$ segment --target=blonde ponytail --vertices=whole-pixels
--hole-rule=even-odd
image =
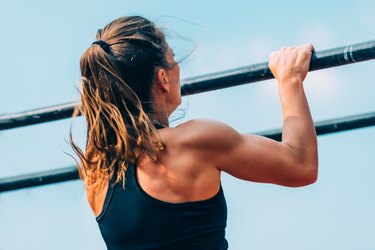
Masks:
[[[153,23],[142,17],[125,17],[117,19],[98,32],[97,37],[101,42],[95,42],[83,55],[80,62],[82,91],[81,96],[81,105],[75,109],[75,115],[80,113],[86,118],[87,126],[87,139],[85,151],[81,150],[74,142],[71,134],[71,144],[80,161],[78,165],[79,173],[87,188],[94,188],[101,185],[105,179],[115,177],[115,183],[122,181],[125,186],[125,174],[129,164],[135,164],[141,151],[145,153],[152,159],[157,160],[158,152],[165,148],[149,116],[152,111],[150,92],[156,67],[169,67],[165,57],[167,48],[164,35]]]

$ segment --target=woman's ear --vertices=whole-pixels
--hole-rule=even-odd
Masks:
[[[157,81],[160,86],[164,92],[169,92],[170,88],[168,81],[167,73],[165,69],[161,68],[157,70]]]

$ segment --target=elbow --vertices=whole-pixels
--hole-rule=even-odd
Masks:
[[[306,182],[307,184],[305,185],[310,185],[315,183],[317,181],[318,177],[318,158],[317,153],[316,155],[311,162],[307,165],[308,173],[307,179]]]
[[[287,162],[289,163],[290,175],[289,182],[287,186],[292,187],[300,187],[307,186],[313,184],[317,181],[318,175],[318,156],[317,147],[307,147],[300,148],[296,147],[292,147],[288,145],[289,151],[288,158]]]
[[[307,186],[313,184],[317,181],[318,177],[318,156],[316,151],[315,153],[311,153],[302,157],[300,157],[294,158],[293,169],[295,169],[295,187],[302,187]]]
[[[304,171],[302,171],[302,173],[299,179],[296,184],[297,184],[296,187],[302,187],[307,186],[313,184],[317,181],[318,177],[318,165],[317,163],[313,163],[306,166],[304,166]]]
[[[318,175],[318,165],[314,163],[315,164],[303,164],[303,166],[299,165],[294,167],[295,171],[292,172],[294,173],[288,177],[290,178],[285,179],[281,185],[294,188],[307,186],[313,184],[317,181]]]
[[[305,178],[303,185],[304,184],[303,186],[307,186],[313,184],[317,181],[318,177],[318,173],[317,169],[315,170],[306,177]]]

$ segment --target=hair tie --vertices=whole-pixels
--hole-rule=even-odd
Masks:
[[[105,52],[109,52],[109,49],[110,45],[104,41],[102,40],[99,40],[95,41],[91,44],[98,44]]]

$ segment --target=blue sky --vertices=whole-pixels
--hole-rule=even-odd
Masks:
[[[193,54],[181,64],[183,78],[266,61],[270,52],[284,46],[311,42],[319,50],[375,39],[374,1],[235,1],[105,1],[79,1],[16,0],[1,2],[0,17],[0,87],[0,113],[10,113],[79,100],[76,88],[79,77],[78,59],[95,38],[96,30],[116,18],[124,15],[139,14],[154,20],[167,31],[171,45],[179,56],[194,49]],[[375,127],[319,137],[319,158],[320,169],[318,182],[311,186],[297,189],[241,181],[227,175],[223,175],[223,185],[228,204],[229,213],[227,236],[231,249],[375,249],[374,231],[375,227],[375,205],[374,198],[375,156],[374,151]],[[0,194],[0,249],[105,249],[89,207],[79,180],[54,185]],[[275,81],[266,81],[249,85],[186,97],[181,109],[185,111],[185,118],[178,120],[175,124],[197,117],[215,119],[225,122],[242,132],[253,132],[281,127],[281,114]],[[304,85],[315,121],[375,111],[373,70],[375,61],[309,73]],[[74,162],[63,151],[71,152],[66,142],[69,128],[69,119],[45,124],[0,132],[0,178],[69,166]],[[78,140],[84,141],[79,119],[75,130]],[[193,43],[178,37],[187,36]]]

